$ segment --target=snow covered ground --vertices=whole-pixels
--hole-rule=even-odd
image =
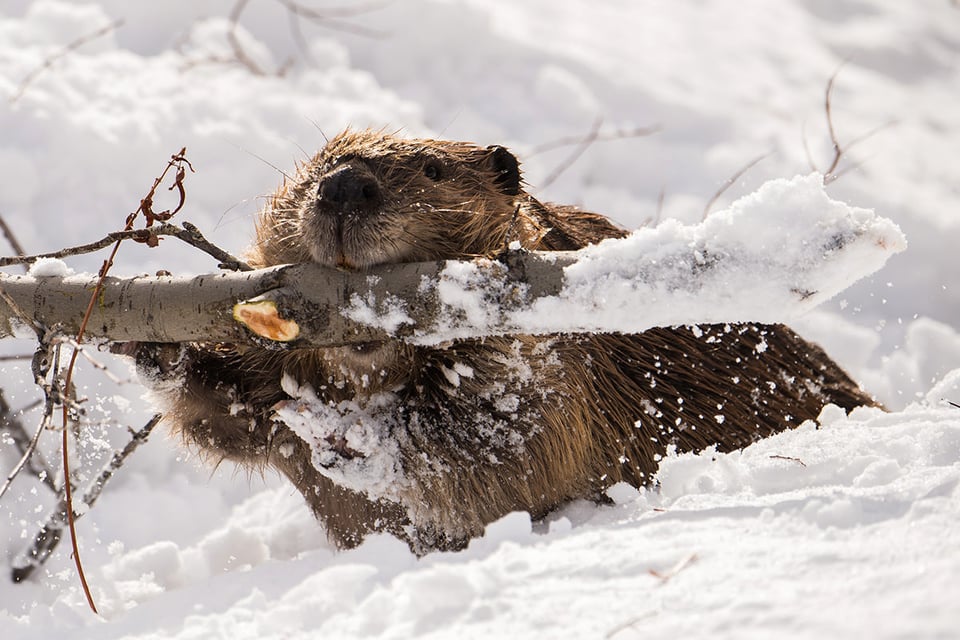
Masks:
[[[667,217],[694,224],[719,186],[753,159],[768,153],[712,206],[717,211],[770,179],[805,174],[828,166],[832,155],[822,107],[825,82],[839,68],[832,107],[838,138],[847,144],[876,129],[849,149],[846,174],[827,188],[830,197],[874,210],[900,225],[910,245],[884,268],[794,324],[821,344],[892,411],[825,412],[820,421],[733,453],[674,456],[662,462],[658,489],[614,488],[615,506],[574,503],[541,523],[516,513],[493,525],[465,551],[415,558],[397,540],[377,536],[352,552],[334,553],[297,494],[277,478],[204,467],[160,434],[134,455],[79,526],[83,557],[103,619],[87,612],[65,545],[34,580],[17,586],[0,579],[0,625],[4,638],[498,637],[508,633],[536,637],[957,637],[960,621],[960,412],[944,400],[960,403],[960,260],[956,251],[960,214],[960,10],[950,1],[810,0],[741,2],[418,0],[389,2],[351,20],[376,34],[302,24],[304,48],[278,1],[250,0],[235,35],[257,69],[212,60],[230,55],[227,18],[234,2],[9,0],[0,9],[0,209],[30,253],[86,242],[120,227],[170,156],[184,146],[197,172],[187,177],[187,208],[180,214],[228,249],[241,250],[252,232],[252,215],[286,169],[344,126],[368,126],[509,146],[522,158],[530,190],[542,197],[604,212],[629,228]],[[136,383],[117,385],[88,365],[80,376],[92,420],[77,458],[90,472],[151,413]],[[27,545],[54,500],[40,483],[22,476],[0,503],[0,547],[9,561]],[[211,260],[168,239],[158,250],[124,245],[114,272],[205,272],[215,267]],[[2,361],[2,386],[9,402],[21,407],[36,398],[26,366]],[[553,176],[577,146],[542,149],[551,142],[588,135],[600,117],[600,137],[554,181]],[[122,17],[121,26],[57,59],[34,78],[30,74],[69,43]],[[606,139],[609,133],[654,125],[657,134]],[[3,475],[17,460],[10,444],[0,442]],[[76,270],[97,270],[100,255],[70,260]],[[47,433],[42,450],[55,461],[57,436]],[[22,353],[31,346],[5,340],[1,353]],[[270,74],[292,61],[283,78]]]

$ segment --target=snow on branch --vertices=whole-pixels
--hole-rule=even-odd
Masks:
[[[783,322],[795,318],[882,267],[888,258],[907,246],[897,225],[872,213],[828,198],[820,174],[786,180],[775,180],[695,226],[672,221],[575,252],[505,252],[501,258],[384,265],[362,273],[343,272],[311,264],[290,265],[242,273],[223,273],[189,277],[107,278],[86,334],[112,341],[219,341],[264,343],[263,336],[298,346],[360,343],[392,337],[427,345],[457,338],[519,333],[588,332],[640,332],[653,327],[723,322]],[[48,327],[59,322],[67,332],[75,329],[88,302],[96,276],[47,275],[34,269],[29,276],[0,275],[0,336],[13,334],[20,313]]]

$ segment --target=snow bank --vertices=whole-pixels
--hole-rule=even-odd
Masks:
[[[318,542],[316,526],[287,489],[268,490],[241,503],[198,543],[182,545],[163,540],[116,554],[92,573],[108,624],[85,617],[76,587],[65,584],[62,604],[2,621],[20,637],[40,637],[56,624],[71,628],[71,637],[190,638],[200,635],[243,638],[334,637],[342,638],[497,637],[513,634],[551,638],[691,636],[700,637],[787,636],[798,637],[874,635],[948,637],[956,627],[955,611],[927,600],[928,589],[956,594],[954,577],[960,567],[954,523],[960,515],[960,420],[952,406],[916,405],[896,415],[864,408],[847,417],[836,406],[825,409],[818,425],[811,422],[733,453],[667,456],[660,467],[657,489],[620,490],[612,507],[576,502],[534,525],[526,514],[512,514],[493,524],[462,553],[435,553],[418,561],[401,542],[384,535],[374,536],[355,550],[336,553]]]

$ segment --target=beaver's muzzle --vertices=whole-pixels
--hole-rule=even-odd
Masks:
[[[377,179],[369,169],[361,161],[351,160],[337,166],[322,176],[319,182],[317,203],[320,211],[334,215],[370,215],[376,213],[383,205],[383,194]]]

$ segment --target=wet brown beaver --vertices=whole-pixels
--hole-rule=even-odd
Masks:
[[[728,452],[817,416],[827,402],[848,409],[873,402],[826,354],[782,325],[741,324],[654,329],[638,335],[566,335],[465,339],[432,348],[392,342],[319,349],[275,351],[221,344],[188,344],[174,361],[155,358],[159,350],[143,347],[139,357],[141,368],[165,371],[154,382],[176,430],[190,443],[213,458],[280,469],[295,484],[338,546],[357,545],[369,531],[388,531],[408,541],[416,551],[460,547],[493,520],[520,509],[538,518],[570,499],[600,497],[606,488],[622,480],[638,487],[651,482],[668,445],[682,452],[713,446]],[[372,131],[347,132],[335,138],[278,190],[259,220],[251,261],[257,267],[311,260],[330,267],[361,270],[380,263],[468,258],[499,253],[513,240],[530,250],[568,250],[627,233],[599,215],[538,201],[524,192],[518,161],[507,149],[444,141],[405,139]],[[316,421],[321,436],[308,443],[277,415],[305,389],[316,396],[317,411],[304,419]],[[378,442],[357,445],[348,430],[357,424],[376,429]]]

